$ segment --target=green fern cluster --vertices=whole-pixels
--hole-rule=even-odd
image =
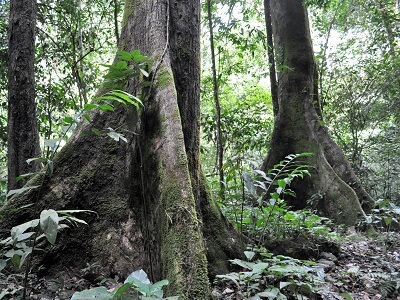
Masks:
[[[381,279],[381,284],[379,288],[379,289],[381,293],[385,300],[388,296],[393,296],[396,292],[399,293],[400,291],[400,277],[398,272],[385,273],[379,272],[373,272],[375,273],[370,273],[365,276],[365,277],[370,278],[377,278]]]

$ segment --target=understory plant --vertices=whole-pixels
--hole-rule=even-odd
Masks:
[[[13,227],[10,232],[10,236],[0,241],[0,274],[4,271],[9,264],[19,269],[25,268],[25,276],[23,276],[24,286],[16,290],[23,290],[24,294],[23,298],[25,298],[27,286],[28,275],[30,274],[32,263],[32,257],[35,251],[45,251],[43,241],[46,240],[52,245],[55,245],[57,236],[60,230],[70,227],[69,225],[78,223],[88,225],[85,221],[74,216],[75,213],[82,213],[93,212],[86,210],[63,210],[57,211],[51,209],[41,211],[40,218],[31,220]],[[0,294],[0,299],[7,295],[15,293],[15,290],[3,290]],[[41,244],[40,248],[37,244]]]
[[[235,195],[229,194],[232,204],[230,208],[224,209],[225,213],[232,223],[242,232],[255,242],[255,246],[259,246],[264,245],[266,240],[282,239],[293,235],[301,233],[332,237],[336,234],[330,230],[331,221],[327,218],[321,217],[308,210],[292,211],[285,201],[285,197],[296,197],[295,192],[289,188],[293,180],[300,180],[306,176],[310,176],[309,168],[313,167],[301,159],[312,155],[312,153],[302,153],[289,155],[271,169],[266,172],[259,170],[255,170],[253,176],[249,175],[247,172],[243,172],[243,195]]]
[[[169,284],[168,280],[162,280],[152,284],[148,278],[147,274],[142,269],[134,272],[129,275],[121,286],[112,290],[107,290],[107,288],[102,286],[74,293],[71,300],[84,300],[93,299],[112,300],[116,299],[133,300],[139,299],[144,300],[164,299],[167,300],[177,300],[178,296],[163,298],[163,292],[162,287]]]
[[[265,248],[261,248],[256,251],[251,250],[244,253],[247,260],[234,259],[230,262],[243,270],[223,275],[217,275],[217,283],[220,281],[229,281],[232,287],[235,291],[248,299],[256,300],[257,299],[287,299],[286,295],[292,296],[296,299],[308,299],[320,292],[324,292],[322,288],[324,277],[324,273],[323,268],[319,267],[315,262],[307,260],[300,260],[281,255],[274,255],[265,251]],[[253,261],[256,256],[259,259]]]
[[[383,244],[384,249],[384,253],[386,254],[391,244],[395,244],[398,243],[396,235],[392,238],[394,230],[400,231],[400,208],[388,199],[378,199],[375,203],[374,207],[371,211],[371,214],[367,215],[365,219],[362,223],[366,223],[367,226],[372,226],[376,232],[380,233],[379,237]]]

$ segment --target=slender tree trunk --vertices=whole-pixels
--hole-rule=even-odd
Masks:
[[[75,64],[76,69],[78,84],[78,89],[81,96],[80,99],[80,107],[81,109],[85,106],[83,105],[88,103],[88,99],[87,95],[86,86],[84,78],[84,55],[83,46],[84,48],[83,42],[82,21],[81,22],[82,14],[82,0],[78,0],[78,9],[77,7],[78,13],[78,40],[79,56],[76,61],[76,66]]]
[[[219,98],[219,90],[217,77],[216,66],[215,52],[214,39],[212,19],[211,8],[211,0],[207,0],[207,6],[208,22],[210,38],[210,45],[212,66],[213,86],[213,94],[216,111],[216,129],[217,151],[217,157],[220,187],[220,194],[222,199],[224,199],[224,189],[225,191],[224,180],[223,157],[224,153],[223,148],[221,126],[221,110]]]
[[[119,38],[120,40],[119,31],[119,24],[118,19],[119,9],[118,0],[113,0],[114,16],[114,32],[116,39],[117,46],[119,46]]]
[[[39,170],[40,166],[38,163],[27,164],[26,160],[30,158],[39,157],[41,152],[39,142],[38,128],[36,112],[35,97],[34,66],[35,35],[36,25],[36,1],[32,0],[10,0],[10,7],[9,29],[8,76],[8,129],[7,133],[8,147],[8,190],[14,189],[22,187],[25,182],[24,180],[17,182],[16,178],[20,175],[34,172]]]
[[[82,123],[55,159],[53,176],[45,179],[39,195],[37,190],[15,197],[0,212],[4,217],[1,228],[7,228],[31,217],[28,211],[18,214],[11,213],[9,209],[33,201],[37,196],[40,200],[40,208],[61,208],[92,209],[98,213],[98,217],[90,216],[85,218],[90,226],[75,228],[61,235],[58,244],[42,258],[48,272],[58,272],[66,266],[78,270],[88,263],[98,263],[100,271],[106,275],[118,274],[123,277],[135,270],[143,268],[154,281],[165,278],[169,280],[167,295],[178,295],[182,299],[208,299],[210,295],[208,278],[229,270],[228,259],[240,255],[239,236],[227,222],[210,196],[199,161],[200,91],[200,1],[176,1],[131,0],[126,3],[120,43],[125,51],[139,50],[153,61],[150,77],[155,81],[152,89],[142,89],[135,78],[128,83],[127,92],[143,97],[145,107],[139,112],[132,107],[121,107],[114,113],[96,112],[92,124]],[[128,143],[118,142],[88,133],[94,128],[102,129],[107,127],[124,129]],[[42,179],[36,178],[36,183]]]
[[[267,45],[269,68],[272,100],[274,117],[278,116],[279,106],[278,89],[276,75],[276,67],[274,53],[273,37],[271,19],[270,4],[270,0],[264,0],[264,4],[265,20],[267,36]]]
[[[325,128],[320,124],[318,115],[313,104],[315,64],[311,40],[307,13],[302,0],[271,0],[271,7],[272,25],[275,39],[274,43],[277,54],[281,59],[281,71],[278,75],[279,112],[275,122],[270,151],[264,161],[262,169],[267,170],[286,156],[291,153],[311,152],[315,154],[309,161],[314,167],[311,177],[294,183],[292,187],[298,195],[296,199],[288,200],[289,204],[297,208],[305,207],[308,200],[323,214],[340,223],[353,224],[364,215],[361,203],[366,211],[370,208],[371,199],[362,187],[341,150],[329,136]]]

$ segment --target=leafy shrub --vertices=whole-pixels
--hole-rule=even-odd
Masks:
[[[162,287],[169,284],[168,280],[162,280],[153,284],[149,280],[146,273],[142,270],[139,270],[132,273],[128,276],[124,282],[124,284],[117,289],[113,291],[109,291],[104,287],[98,287],[74,293],[71,300],[77,300],[100,299],[106,300],[121,299],[140,299],[145,300],[160,299],[177,300],[179,297],[173,297],[163,298],[163,294]]]
[[[235,272],[223,275],[217,275],[217,280],[228,281],[232,282],[237,292],[250,299],[260,299],[260,297],[266,297],[269,299],[287,299],[285,295],[290,295],[299,299],[308,299],[305,297],[313,296],[319,291],[319,287],[322,286],[324,275],[323,269],[317,266],[315,262],[306,260],[300,260],[285,256],[279,255],[275,256],[262,249],[256,252],[246,250],[245,254],[249,261],[237,259],[231,260],[231,263],[242,268],[242,272]],[[250,261],[256,256],[262,257],[254,262]]]

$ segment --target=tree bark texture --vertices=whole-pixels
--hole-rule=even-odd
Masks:
[[[368,212],[371,202],[371,198],[362,187],[360,182],[351,168],[342,151],[330,137],[319,121],[319,117],[313,104],[315,64],[309,28],[308,16],[302,0],[271,0],[271,11],[274,43],[280,71],[278,77],[279,112],[275,122],[270,151],[264,161],[262,168],[267,170],[291,153],[311,152],[315,154],[309,161],[314,167],[311,177],[293,183],[292,186],[297,195],[296,199],[288,200],[289,204],[296,208],[302,208],[306,206],[308,200],[313,200],[312,205],[325,215],[340,223],[351,225],[365,215],[361,206]]]
[[[279,102],[277,81],[276,74],[276,67],[274,51],[273,38],[271,19],[270,0],[264,0],[264,11],[266,28],[267,38],[267,45],[269,69],[269,73],[271,88],[271,92],[273,108],[274,117],[278,116],[279,108]]]
[[[36,18],[36,1],[32,0],[11,0],[10,5],[9,33],[8,68],[8,126],[7,130],[8,152],[8,190],[15,189],[22,187],[25,182],[23,179],[17,183],[16,178],[20,175],[34,172],[39,170],[40,166],[38,163],[27,164],[26,160],[30,158],[39,157],[41,152],[40,150],[35,100],[34,61]]]
[[[130,51],[137,49],[152,59],[153,65],[149,78],[155,78],[152,88],[140,89],[137,78],[130,80],[127,91],[143,98],[145,107],[139,111],[132,107],[121,107],[114,113],[98,112],[94,113],[92,124],[82,123],[55,159],[53,176],[45,179],[40,195],[34,190],[12,199],[0,212],[5,215],[3,229],[31,217],[28,211],[17,214],[8,213],[11,206],[18,207],[39,198],[40,208],[67,209],[90,209],[97,212],[98,216],[82,217],[89,221],[89,226],[75,228],[61,235],[58,244],[42,259],[49,271],[57,271],[68,265],[75,269],[82,268],[87,263],[99,263],[101,272],[108,274],[117,274],[123,277],[135,270],[143,268],[153,281],[168,279],[167,295],[178,295],[182,299],[208,299],[210,295],[208,278],[228,270],[228,259],[240,255],[239,236],[227,222],[211,198],[200,164],[199,156],[200,78],[200,2],[196,0],[185,1],[175,0],[131,0],[126,3],[120,43],[121,50]],[[107,138],[89,134],[93,127],[102,129],[107,127],[127,129],[128,143],[113,141]]]

